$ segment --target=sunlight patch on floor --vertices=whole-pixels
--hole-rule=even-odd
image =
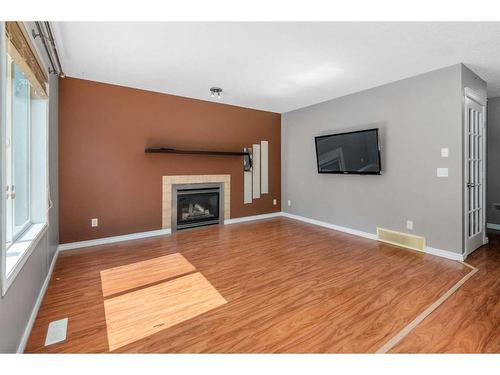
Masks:
[[[136,341],[200,315],[227,303],[222,296],[200,272],[185,274],[196,269],[180,253],[153,259],[107,270],[101,272],[101,281],[103,289],[105,313],[109,350],[112,351]],[[115,294],[138,287],[142,288],[121,294]]]
[[[180,254],[177,253],[150,259],[108,269],[104,270],[100,272],[103,296],[108,297],[118,293],[126,292],[132,289],[149,285],[164,280],[172,278],[195,271],[195,267]]]

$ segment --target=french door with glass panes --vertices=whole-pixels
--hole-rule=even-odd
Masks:
[[[479,98],[472,94],[466,92],[465,101],[465,188],[465,254],[469,254],[484,244],[486,239],[485,234],[485,211],[484,207],[485,195],[485,109],[485,103]]]

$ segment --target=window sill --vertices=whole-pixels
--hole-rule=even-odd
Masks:
[[[5,295],[9,287],[13,282],[19,272],[43,236],[46,232],[48,227],[47,223],[34,223],[6,250],[6,279],[4,284],[3,282],[3,295]]]

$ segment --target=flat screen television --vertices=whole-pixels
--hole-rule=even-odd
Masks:
[[[365,130],[320,136],[315,137],[316,152],[318,173],[345,174],[381,174],[381,166],[379,145],[378,138],[378,128]]]

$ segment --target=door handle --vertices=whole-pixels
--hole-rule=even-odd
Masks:
[[[15,199],[16,195],[16,193],[14,189],[14,185],[9,186],[8,184],[6,187],[6,197],[7,199],[12,198],[10,199]]]

